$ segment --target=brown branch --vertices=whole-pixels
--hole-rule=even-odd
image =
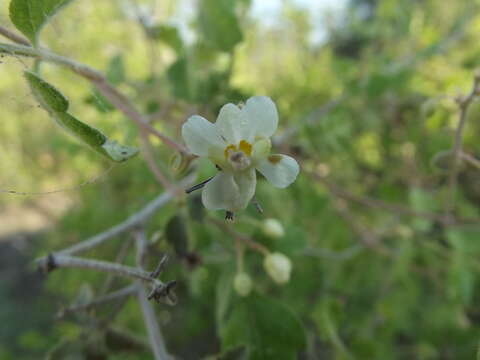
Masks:
[[[455,207],[455,198],[458,180],[459,162],[461,155],[463,140],[463,134],[467,119],[468,109],[471,104],[479,93],[480,79],[480,73],[476,73],[474,77],[472,88],[469,94],[463,97],[460,97],[456,100],[459,107],[459,119],[454,138],[453,155],[451,168],[448,179],[448,194],[445,206],[445,214],[450,220],[451,214]]]
[[[415,216],[422,217],[431,220],[440,222],[444,224],[451,224],[451,221],[445,215],[429,212],[417,211],[409,207],[398,204],[389,203],[381,200],[368,197],[364,197],[358,196],[348,191],[329,181],[323,176],[322,176],[317,173],[304,170],[316,180],[325,185],[328,190],[336,196],[365,206],[382,209],[402,215]]]
[[[31,46],[30,42],[25,38],[0,25],[0,35],[1,35],[10,40],[18,44],[19,44],[27,46]]]
[[[208,217],[209,221],[233,237],[234,239],[239,240],[244,243],[249,247],[265,255],[269,254],[271,252],[265,246],[255,241],[249,237],[241,233],[239,233],[234,230],[225,222],[217,219],[213,217]]]
[[[460,154],[461,159],[465,160],[466,161],[470,164],[478,169],[480,169],[480,160],[475,157],[472,155],[461,151]]]

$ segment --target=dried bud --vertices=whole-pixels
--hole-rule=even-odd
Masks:
[[[252,281],[250,277],[247,273],[243,272],[239,272],[241,273],[237,273],[234,279],[234,283],[233,283],[235,291],[241,296],[248,296],[252,289]]]
[[[283,237],[285,234],[284,228],[279,220],[271,218],[264,220],[262,226],[262,230],[265,235],[271,238],[275,239]]]
[[[265,256],[263,265],[265,270],[268,274],[277,284],[282,284],[289,282],[292,266],[291,262],[289,258],[283,254],[279,253],[271,253]]]

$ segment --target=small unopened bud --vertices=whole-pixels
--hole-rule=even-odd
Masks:
[[[263,264],[264,268],[267,273],[276,283],[281,284],[287,283],[289,280],[292,267],[291,261],[288,257],[281,253],[275,252],[277,253],[272,253],[265,256]]]
[[[250,277],[247,273],[243,272],[239,272],[241,273],[237,273],[234,279],[233,285],[236,292],[241,296],[248,296],[252,289],[252,281]]]
[[[262,230],[264,234],[268,237],[275,239],[283,237],[285,234],[284,228],[279,220],[271,218],[267,219],[265,219],[262,224]]]

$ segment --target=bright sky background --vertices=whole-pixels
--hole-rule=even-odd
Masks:
[[[325,38],[326,33],[323,19],[327,12],[341,12],[345,7],[348,0],[290,0],[292,4],[296,5],[302,8],[306,8],[311,15],[311,19],[313,27],[312,42],[317,43],[323,41]],[[251,12],[253,16],[261,20],[266,25],[272,25],[279,18],[283,2],[282,0],[254,0],[252,4]]]
[[[316,44],[320,43],[324,40],[326,35],[324,21],[325,15],[329,12],[341,13],[345,7],[348,0],[288,0],[294,5],[307,9],[311,15],[311,23],[313,27],[313,31],[311,41]],[[250,10],[253,17],[257,18],[264,26],[272,26],[277,22],[281,15],[281,11],[284,0],[253,0],[252,5]],[[179,26],[183,36],[187,41],[192,40],[194,36],[188,25],[191,18],[196,14],[192,6],[192,0],[183,0],[176,16],[169,20]]]

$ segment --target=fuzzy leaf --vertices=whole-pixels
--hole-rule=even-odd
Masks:
[[[122,162],[136,155],[139,151],[135,148],[119,144],[116,141],[110,140],[100,131],[82,122],[67,112],[69,104],[66,98],[53,86],[42,79],[32,72],[26,71],[24,73],[33,94],[40,104],[55,120],[60,126],[88,146],[99,153],[116,162]]]
[[[48,22],[53,15],[64,6],[68,4],[71,0],[12,0],[9,8],[11,21],[16,27],[19,30],[35,45],[38,43],[38,34],[43,26]]]
[[[67,112],[69,105],[69,103],[65,96],[57,89],[53,86],[42,79],[32,72],[28,71],[25,71],[24,74],[31,88],[32,92],[35,97],[40,103],[47,111],[62,112]]]

